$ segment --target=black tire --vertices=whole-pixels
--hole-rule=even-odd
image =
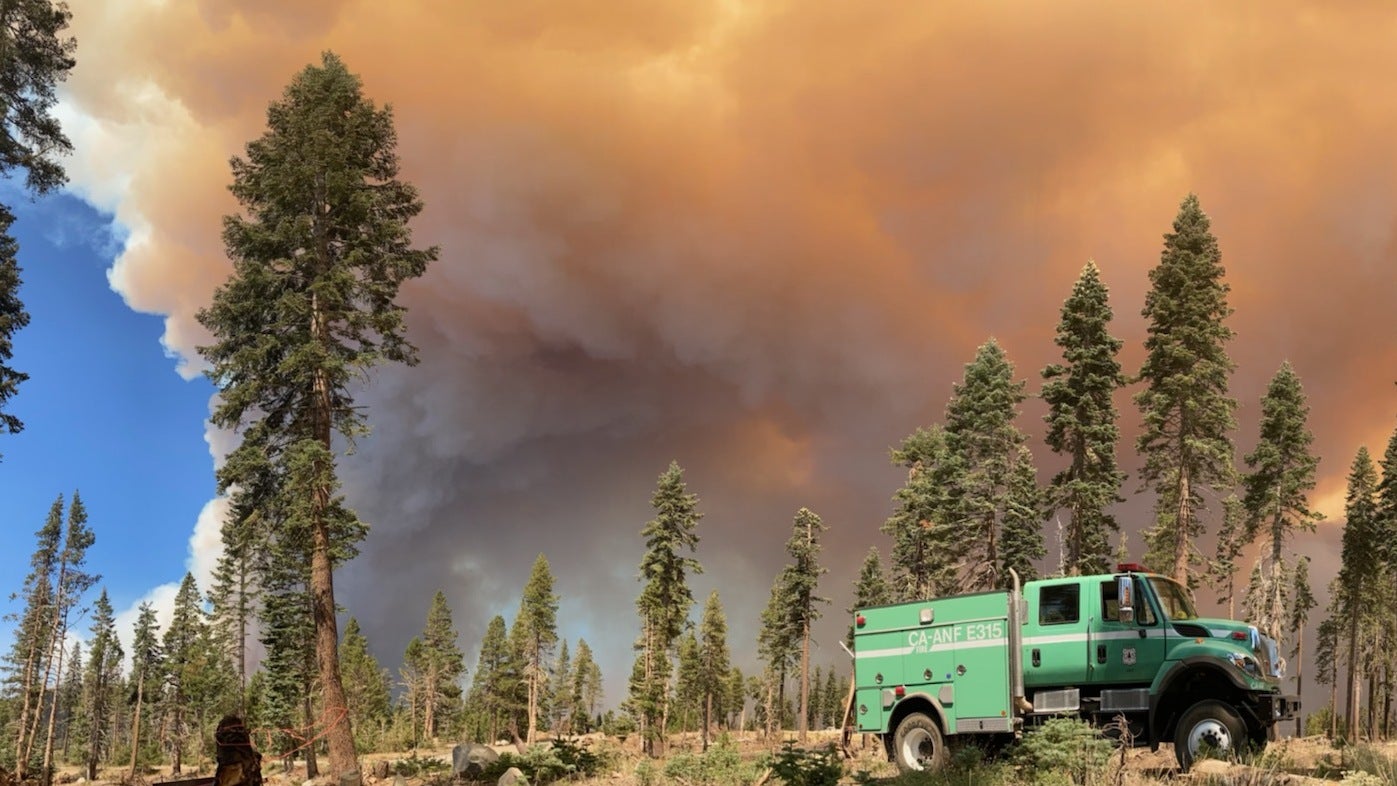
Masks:
[[[948,752],[942,731],[933,719],[922,713],[911,713],[900,722],[895,732],[893,742],[893,758],[900,772],[926,771],[934,772],[943,768],[948,759]]]
[[[1251,742],[1246,726],[1236,711],[1225,702],[1214,700],[1203,700],[1191,706],[1179,719],[1174,736],[1174,751],[1181,770],[1187,772],[1199,755],[1209,749],[1214,753],[1225,756],[1235,756]]]

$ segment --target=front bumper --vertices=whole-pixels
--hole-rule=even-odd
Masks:
[[[1276,722],[1292,719],[1300,712],[1301,702],[1299,695],[1273,694],[1266,694],[1260,697],[1259,708],[1263,720],[1267,719]]]

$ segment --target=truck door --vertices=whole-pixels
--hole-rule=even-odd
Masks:
[[[1028,617],[1023,644],[1023,667],[1026,687],[1045,687],[1082,684],[1087,680],[1088,660],[1087,614],[1083,611],[1084,601],[1082,594],[1083,580],[1074,578],[1055,583],[1044,582],[1030,588],[1028,595]]]
[[[1090,643],[1090,681],[1099,684],[1126,684],[1147,685],[1154,679],[1164,660],[1166,647],[1163,628],[1153,610],[1150,597],[1141,588],[1136,591],[1136,621],[1129,623],[1119,623],[1117,585],[1114,577],[1091,582],[1094,586],[1089,623]]]

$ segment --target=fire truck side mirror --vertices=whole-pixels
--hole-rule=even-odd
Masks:
[[[1120,623],[1133,623],[1135,618],[1133,603],[1133,592],[1134,586],[1133,577],[1126,575],[1116,577],[1118,606],[1118,618]]]

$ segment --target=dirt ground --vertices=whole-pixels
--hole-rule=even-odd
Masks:
[[[1148,784],[1220,781],[1248,786],[1334,784],[1349,762],[1323,736],[1272,741],[1262,756],[1250,766],[1213,761],[1200,763],[1189,776],[1179,776],[1172,751],[1167,745],[1155,753],[1146,748],[1129,750],[1121,786],[1144,786]],[[593,734],[585,742],[617,751],[621,761],[615,773],[590,782],[607,786],[637,786],[634,770],[641,757],[638,738],[631,736],[623,742]],[[847,783],[855,783],[854,773],[862,771],[876,778],[893,777],[896,768],[887,761],[876,738],[868,738],[866,746],[857,734],[850,749],[855,756],[846,762]],[[453,742],[444,742],[436,747],[418,749],[415,755],[420,759],[436,759],[447,765],[447,770],[404,779],[407,786],[421,786],[440,782],[449,771]],[[263,763],[264,782],[269,786],[302,786],[307,781],[303,763],[298,762],[289,773],[276,761]],[[213,775],[213,762],[192,762],[177,779],[166,768],[146,774],[143,781],[150,786],[172,781]],[[380,781],[371,775],[377,761],[397,762],[410,757],[409,753],[371,753],[362,757],[366,786],[391,786],[393,777]],[[755,756],[780,747],[752,732],[730,735],[743,756]],[[699,752],[702,745],[696,733],[672,736],[668,753]],[[832,730],[812,732],[803,747],[812,748],[838,743],[839,732]],[[99,773],[99,780],[91,785],[124,783],[125,769],[112,768]],[[59,783],[83,784],[81,767],[72,766],[60,769]],[[1397,759],[1397,741],[1374,745],[1384,754]],[[328,777],[315,778],[315,786],[337,786]],[[495,745],[497,753],[516,752],[513,745]]]

